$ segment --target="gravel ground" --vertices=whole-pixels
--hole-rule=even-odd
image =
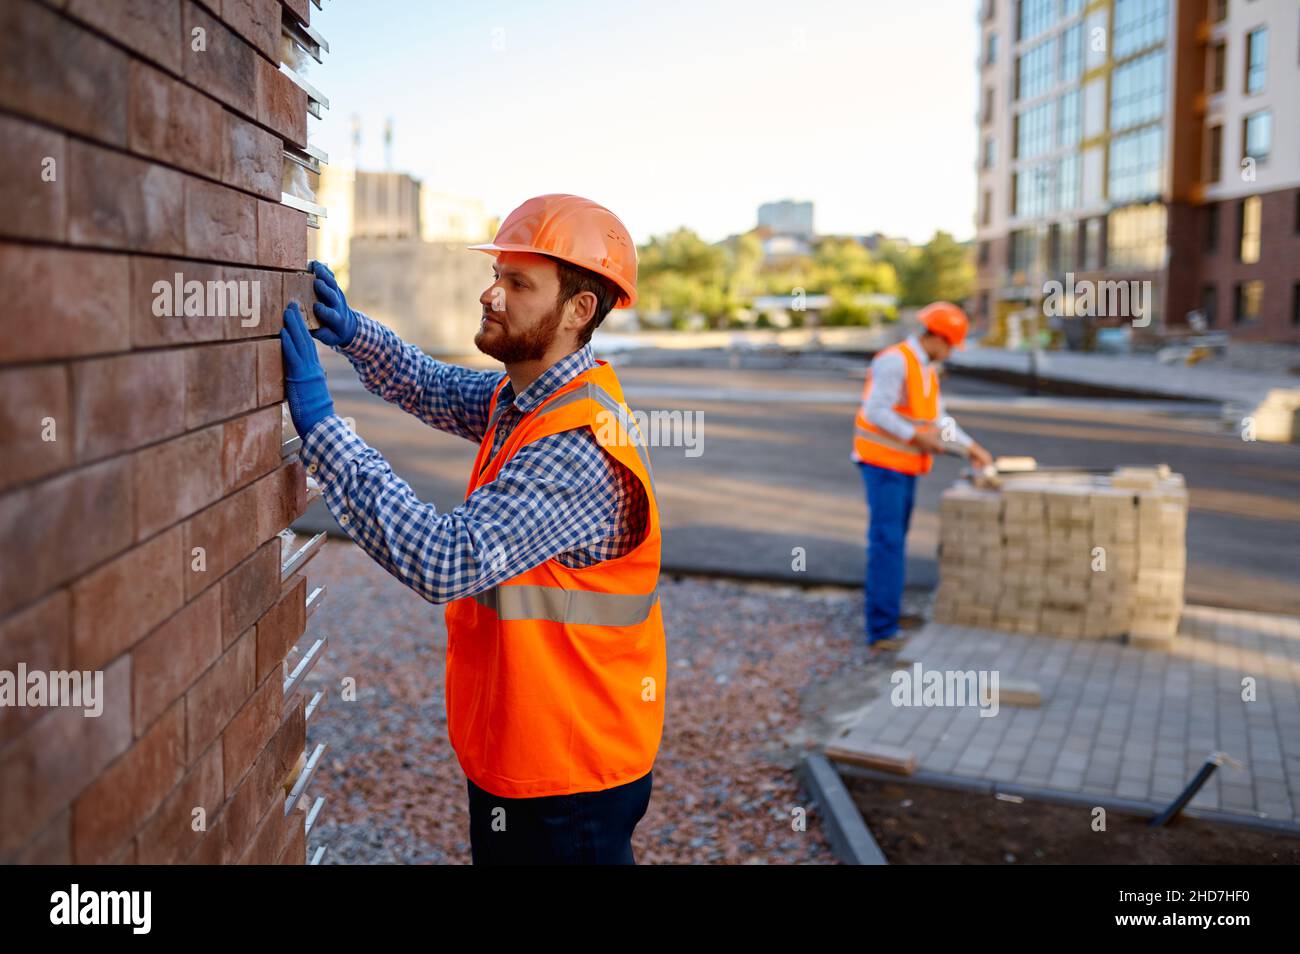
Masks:
[[[639,863],[834,863],[814,805],[792,772],[804,750],[822,739],[838,715],[869,702],[868,673],[888,663],[868,660],[862,644],[861,591],[800,588],[699,578],[664,578],[660,585],[668,636],[667,713],[650,806],[633,839]],[[423,602],[346,541],[331,540],[309,569],[312,586],[327,585],[324,603],[308,625],[312,636],[328,635],[329,649],[308,680],[308,695],[325,688],[327,698],[308,726],[309,747],[328,745],[311,794],[326,796],[310,845],[327,845],[325,863],[469,863],[466,783],[446,734],[443,681],[446,635],[441,608]],[[807,811],[806,831],[794,831],[795,809]],[[341,698],[350,679],[355,681],[355,700]]]

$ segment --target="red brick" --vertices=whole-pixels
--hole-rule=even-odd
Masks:
[[[70,0],[66,5],[69,13],[117,40],[124,45],[174,72],[180,70],[181,28],[180,5],[175,0]]]
[[[134,730],[137,737],[176,700],[182,696],[221,655],[223,648],[221,629],[221,604],[219,588],[212,588],[178,612],[137,645],[131,653],[134,684]]]
[[[74,856],[77,864],[100,863],[109,860],[159,806],[163,799],[182,777],[186,766],[184,702],[180,699],[137,742],[102,774],[74,803]]]
[[[218,266],[179,260],[135,256],[131,262],[131,287],[129,307],[131,342],[137,348],[155,347],[172,344],[222,340],[225,335],[225,320],[208,314],[207,301],[208,282],[217,281],[221,274]],[[180,309],[177,308],[175,289],[178,281],[181,289]],[[191,310],[202,314],[185,315],[187,298],[191,304]],[[185,287],[193,282],[202,283],[198,286]]]
[[[273,806],[266,814],[244,854],[239,858],[238,863],[242,865],[269,865],[275,863],[283,849],[283,844],[287,840],[290,826],[296,821],[301,825],[301,815],[286,817],[281,807]]]
[[[281,138],[227,110],[225,114],[224,158],[221,179],[228,184],[277,201],[282,193],[283,152],[284,144]]]
[[[260,681],[279,669],[289,650],[303,634],[306,624],[305,600],[306,596],[306,578],[299,575],[296,584],[287,589],[271,609],[257,624],[257,677]]]
[[[310,25],[310,5],[308,0],[282,0],[283,6],[292,12],[302,24]]]
[[[257,293],[257,314],[252,317],[227,323],[228,338],[234,340],[264,337],[278,334],[283,325],[282,280],[280,272],[258,269],[249,269],[226,266],[222,271],[227,280],[233,279],[250,283],[250,288],[255,288]]]
[[[221,630],[223,642],[227,646],[256,622],[275,602],[280,592],[280,562],[281,542],[277,536],[263,544],[256,553],[224,578],[221,587]]]
[[[182,46],[183,75],[195,85],[249,117],[256,117],[256,92],[258,56],[252,47],[235,33],[208,13],[191,2],[184,2],[184,42]],[[207,49],[195,50],[195,29],[203,31]]]
[[[283,688],[281,679],[275,674],[261,682],[255,693],[229,723],[222,736],[223,762],[223,774],[229,784],[241,780],[271,739],[280,723],[280,714],[283,701]]]
[[[258,403],[264,405],[273,403],[278,404],[284,400],[284,380],[282,344],[278,337],[267,341],[258,341]]]
[[[129,267],[127,256],[72,250],[0,244],[0,285],[9,297],[5,307],[11,315],[31,317],[24,322],[22,334],[0,334],[0,362],[30,361],[124,351],[130,347],[128,331]]]
[[[306,511],[306,473],[301,461],[295,458],[282,465],[277,471],[258,481],[253,487],[257,495],[256,519],[258,537],[267,539],[297,520]]]
[[[225,150],[223,135],[225,110],[214,100],[140,61],[133,61],[130,68],[131,102],[129,121],[129,143],[131,151],[217,179],[222,171]]]
[[[33,837],[71,804],[74,798],[131,744],[130,685],[130,659],[125,657],[103,672],[103,711],[99,717],[86,717],[82,708],[64,707],[51,709],[14,742],[0,750],[0,824],[0,857],[7,857]]]
[[[250,555],[266,538],[258,537],[258,520],[255,508],[258,501],[251,487],[215,504],[185,523],[185,552],[190,561],[185,578],[187,600],[216,582],[231,569]],[[199,563],[194,553],[195,548],[202,548],[202,570],[194,569]]]
[[[279,62],[279,45],[281,34],[281,10],[279,0],[223,0],[221,14],[224,21],[245,38],[267,58]]]
[[[296,271],[285,273],[283,277],[284,285],[284,298],[286,307],[290,301],[297,301],[304,316],[312,315],[312,307],[317,300],[315,295],[314,288],[315,275],[310,272],[303,272]]]
[[[115,145],[125,145],[127,128],[128,55],[48,9],[31,2],[7,2],[0,5],[0,107],[44,121],[52,125]]]
[[[62,241],[66,234],[66,199],[65,195],[66,139],[64,135],[0,114],[0,139],[6,146],[0,153],[0,207],[5,210],[0,219],[0,234],[35,240]]]
[[[206,829],[215,819],[223,801],[221,745],[212,745],[198,760],[153,816],[141,829],[137,840],[139,845],[139,863],[144,864],[172,864],[181,862],[202,840]],[[195,811],[198,807],[203,809],[203,829],[196,831]]]
[[[187,759],[190,763],[219,736],[231,719],[240,709],[254,691],[255,651],[255,632],[251,630],[230,647],[222,656],[194,685],[185,696],[187,732]]]
[[[304,865],[306,861],[306,842],[305,819],[301,812],[295,812],[294,817],[298,820],[291,829],[288,840],[276,863],[280,865]]]
[[[0,495],[0,527],[4,527],[4,544],[0,549],[0,616],[45,594],[129,546],[133,538],[131,470],[129,460],[117,459],[62,475]]]
[[[259,201],[257,214],[258,222],[258,262],[264,266],[295,269],[305,269],[307,262],[306,214],[277,203]]]
[[[80,669],[96,669],[128,650],[156,626],[177,611],[184,603],[184,558],[182,530],[177,527],[133,549],[75,583],[72,588],[74,666]]]
[[[6,449],[0,460],[0,490],[67,468],[72,463],[75,431],[69,400],[70,385],[66,365],[27,367],[0,371],[0,445]]]
[[[67,810],[54,818],[9,862],[18,865],[67,865],[72,863],[71,827],[72,823],[71,811]]]
[[[193,432],[138,452],[134,459],[135,513],[136,539],[147,539],[159,531],[198,512],[222,496],[221,456],[222,452],[222,427],[217,425],[197,432]]]
[[[256,403],[257,372],[256,365],[256,345],[250,341],[240,343],[197,347],[186,352],[186,386],[184,407],[186,427],[192,429],[251,409]]]
[[[29,671],[67,671],[71,669],[71,629],[69,600],[66,590],[59,590],[40,602],[0,623],[0,670],[16,674],[19,663],[25,663]],[[0,747],[17,736],[20,732],[48,710],[34,707],[4,706],[0,708]],[[277,565],[276,586],[278,593],[278,569]]]
[[[76,459],[82,462],[93,460],[168,437],[185,429],[185,408],[180,396],[185,393],[185,354],[177,350],[139,353],[83,361],[72,365],[73,412],[76,423]]]
[[[225,423],[221,472],[223,476],[227,493],[245,485],[275,469],[281,461],[280,448],[281,417],[278,407],[267,407]]]
[[[168,254],[181,254],[184,250],[185,229],[184,176],[177,171],[140,159],[73,140],[69,142],[67,181],[68,205],[68,240],[76,244]]]
[[[257,120],[290,142],[299,146],[305,146],[307,139],[307,111],[308,99],[306,91],[283,72],[266,60],[259,60],[257,87]]]
[[[185,184],[186,252],[192,257],[213,259],[231,262],[255,262],[257,254],[257,222],[255,204],[258,200],[244,193],[216,184],[189,177]]]

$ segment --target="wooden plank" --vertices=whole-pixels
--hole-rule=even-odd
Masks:
[[[851,736],[843,741],[829,743],[825,746],[824,753],[828,759],[853,764],[902,775],[912,775],[916,769],[916,758],[914,753],[903,748],[865,740],[857,741]]]

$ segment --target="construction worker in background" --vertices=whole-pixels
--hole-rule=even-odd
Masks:
[[[432,426],[479,443],[464,503],[447,513],[419,500],[382,458],[335,415],[315,346],[295,303],[286,310],[282,335],[287,401],[302,443],[301,455],[341,528],[381,566],[431,603],[447,603],[446,706],[449,738],[467,778],[473,863],[635,863],[630,836],[648,806],[664,715],[667,648],[657,589],[661,555],[661,532],[648,452],[608,361],[594,359],[589,339],[611,308],[635,305],[637,258],[631,235],[613,212],[578,196],[553,194],[530,199],[507,216],[492,243],[469,247],[493,255],[493,281],[482,293],[477,349],[505,364],[505,372],[472,370],[437,361],[348,305],[329,268],[313,261],[317,338],[348,358],[366,388]]]
[[[864,604],[867,643],[873,653],[900,647],[898,632],[906,564],[906,538],[914,501],[917,476],[931,471],[932,455],[946,452],[963,454],[979,469],[992,462],[989,454],[945,414],[936,365],[946,359],[952,348],[963,348],[969,319],[957,305],[942,301],[927,305],[917,316],[924,331],[879,352],[870,363],[856,419],[851,459],[858,463],[865,486],[869,512],[869,522]]]

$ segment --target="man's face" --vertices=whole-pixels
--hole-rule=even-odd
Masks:
[[[493,263],[494,282],[479,296],[482,309],[481,325],[473,340],[480,351],[506,364],[543,359],[554,341],[562,318],[562,309],[557,303],[559,280],[556,264],[545,256],[521,252],[501,252]]]
[[[925,337],[927,354],[933,362],[941,363],[947,359],[952,349],[950,343],[939,335],[929,332]]]

